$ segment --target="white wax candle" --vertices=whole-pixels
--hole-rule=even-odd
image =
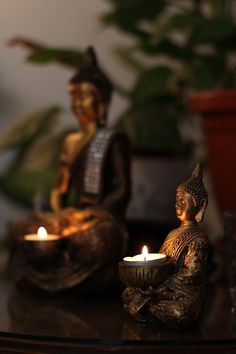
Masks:
[[[145,246],[144,245],[142,252],[142,254],[139,254],[132,257],[124,257],[123,260],[125,263],[126,261],[128,265],[140,265],[156,264],[160,264],[166,261],[166,256],[165,254],[157,253],[148,253],[147,247]]]
[[[44,227],[40,227],[38,230],[37,234],[29,234],[24,236],[24,240],[29,241],[38,241],[36,242],[45,241],[50,241],[59,240],[60,238],[60,236],[58,235],[48,234],[45,228]]]
[[[40,239],[37,234],[27,234],[29,235],[25,235],[24,238],[27,241],[36,241],[40,242],[40,241],[42,242],[47,241],[45,242],[49,241],[58,240],[60,237],[58,235],[48,234],[46,239]]]
[[[139,254],[132,257],[126,257],[122,259],[125,261],[135,261],[140,262],[138,261],[144,262],[156,260],[163,260],[167,257],[163,254],[155,253],[149,253],[148,255],[144,257],[142,254]]]

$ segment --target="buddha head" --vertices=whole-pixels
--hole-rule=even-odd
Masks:
[[[176,213],[178,218],[182,221],[197,221],[199,224],[202,220],[207,206],[208,200],[208,196],[202,181],[202,170],[200,164],[197,164],[189,179],[185,182],[179,185],[177,189],[176,200]]]
[[[112,85],[106,76],[99,67],[97,63],[96,55],[92,47],[88,47],[84,55],[82,64],[78,72],[70,81],[68,86],[71,99],[71,104],[72,110],[82,126],[87,124],[90,122],[95,122],[99,126],[104,126],[106,122],[106,118],[112,92]]]

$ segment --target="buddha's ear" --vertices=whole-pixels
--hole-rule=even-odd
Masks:
[[[100,126],[104,126],[106,123],[107,107],[104,103],[101,103],[99,107],[99,122]]]
[[[103,104],[105,103],[100,103],[99,108],[99,113],[100,117],[104,116],[106,109],[105,105]]]
[[[198,222],[196,223],[200,223],[203,219],[204,214],[207,206],[207,203],[206,200],[198,212],[195,217],[195,220]]]

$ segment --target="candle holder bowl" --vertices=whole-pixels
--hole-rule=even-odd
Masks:
[[[61,239],[42,241],[44,240],[38,241],[30,241],[22,239],[18,247],[20,247],[22,255],[30,262],[36,262],[39,260],[50,258],[51,259],[56,258],[57,254],[66,247],[68,242],[67,238],[59,238]]]
[[[146,290],[150,286],[154,287],[166,280],[173,271],[173,264],[168,258],[166,261],[158,264],[152,264],[152,263],[144,265],[140,265],[132,266],[134,265],[129,265],[124,261],[119,263],[119,275],[121,280],[127,287],[131,287]]]

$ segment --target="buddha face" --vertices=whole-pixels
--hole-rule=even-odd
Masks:
[[[76,84],[69,84],[69,91],[71,99],[71,106],[72,110],[82,126],[86,125],[91,122],[98,122],[99,118],[100,118],[104,111],[103,109],[104,105],[102,101],[101,96],[96,86],[88,82],[83,82]]]
[[[178,218],[182,221],[193,221],[199,211],[199,207],[197,206],[196,205],[194,200],[191,194],[181,189],[177,189],[176,200],[176,213]]]

